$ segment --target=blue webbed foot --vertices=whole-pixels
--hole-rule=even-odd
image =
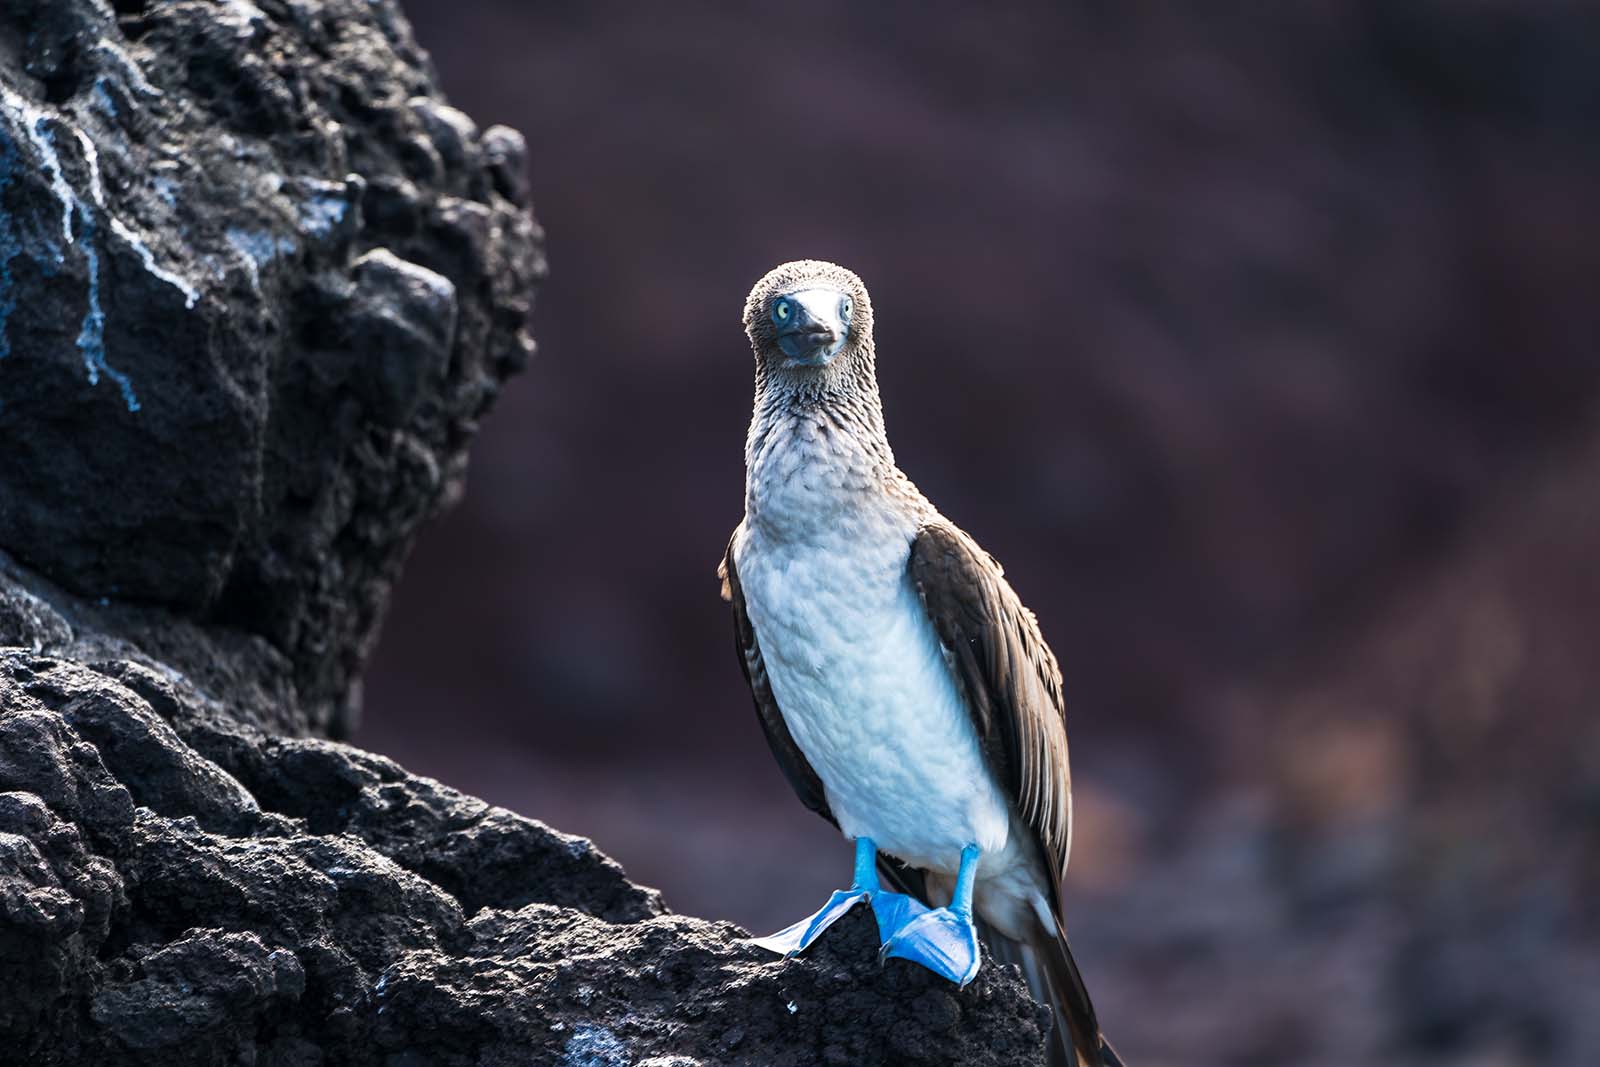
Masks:
[[[963,987],[979,972],[980,959],[977,934],[970,914],[946,908],[939,908],[914,916],[883,943],[881,954],[883,958],[903,958],[919,964]]]
[[[894,935],[909,922],[919,916],[928,913],[929,909],[920,901],[908,895],[881,890],[871,894],[870,901],[876,916],[881,944],[887,944]]]
[[[855,876],[849,889],[836,891],[818,912],[768,937],[753,939],[753,944],[788,957],[805,950],[861,900],[870,901],[877,920],[881,945],[880,958],[895,957],[909,959],[963,986],[977,974],[980,961],[977,936],[972,919],[972,886],[979,852],[975,845],[964,848],[951,907],[931,910],[913,897],[882,890],[876,872],[876,848],[869,838],[856,838]]]
[[[876,848],[871,838],[856,838],[856,851],[853,882],[849,889],[835,892],[821,909],[812,915],[770,936],[752,940],[754,944],[785,956],[792,956],[806,949],[830,926],[862,900],[870,901],[877,920],[880,942],[885,943],[905,924],[928,910],[920,901],[902,894],[882,890],[876,871]]]
[[[963,848],[951,902],[948,907],[922,911],[910,917],[883,942],[879,958],[902,958],[917,963],[963,987],[976,976],[980,965],[978,939],[972,916],[974,883],[980,852],[975,844]]]
[[[753,944],[789,958],[807,948],[829,927],[858,903],[869,898],[870,894],[866,890],[853,889],[834,891],[827,903],[816,913],[772,935],[751,940]]]

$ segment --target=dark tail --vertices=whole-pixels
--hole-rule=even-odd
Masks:
[[[1053,932],[1036,926],[1037,935],[1027,943],[1012,942],[989,931],[985,940],[991,955],[1001,963],[1018,963],[1035,997],[1051,1008],[1054,1024],[1050,1038],[1049,1067],[1124,1067],[1123,1062],[1101,1032],[1091,1000],[1071,953],[1065,934],[1058,924]]]

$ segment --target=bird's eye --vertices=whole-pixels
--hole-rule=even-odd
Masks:
[[[790,302],[786,299],[780,299],[774,306],[774,315],[780,322],[785,321],[789,318],[791,311]]]
[[[850,318],[853,308],[853,302],[849,297],[845,297],[842,301],[840,311],[842,319],[847,320]]]

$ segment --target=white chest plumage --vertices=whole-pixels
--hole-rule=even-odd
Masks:
[[[738,574],[774,696],[792,736],[822,781],[830,808],[846,836],[870,836],[882,850],[923,869],[954,872],[962,847],[973,842],[988,854],[1005,848],[1010,820],[1006,802],[982,758],[975,730],[906,568],[919,520],[914,510],[874,487],[858,487],[860,470],[832,453],[819,455],[800,440],[777,444],[752,471],[745,526],[735,549]]]

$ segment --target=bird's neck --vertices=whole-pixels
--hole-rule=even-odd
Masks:
[[[788,382],[759,381],[746,447],[746,513],[751,521],[795,532],[830,521],[841,511],[868,505],[881,498],[885,488],[901,478],[886,436],[876,381],[868,373],[834,388],[811,389],[795,388]]]

